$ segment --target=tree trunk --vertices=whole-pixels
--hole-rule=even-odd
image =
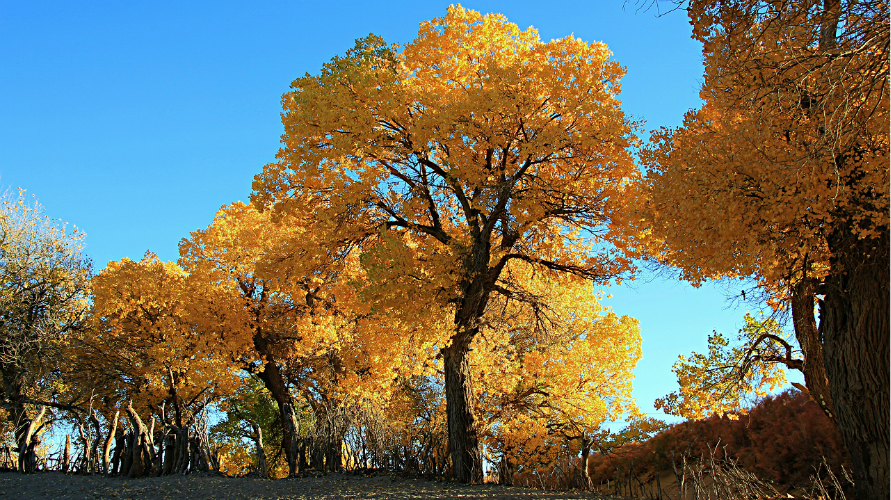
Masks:
[[[267,361],[262,372],[259,373],[259,377],[264,383],[265,388],[270,391],[279,408],[283,431],[283,445],[288,463],[290,477],[296,476],[299,471],[297,451],[299,446],[297,421],[292,399],[278,365],[273,361]],[[262,354],[265,350],[258,349]],[[255,338],[255,345],[259,343]]]
[[[123,454],[126,451],[127,439],[126,435],[122,427],[117,429],[115,436],[115,443],[114,450],[112,454],[110,473],[114,475],[120,474],[122,469],[121,462]]]
[[[176,449],[177,437],[176,431],[168,423],[168,429],[163,438],[164,448],[162,471],[162,475],[171,475],[174,471],[175,459],[177,448]]]
[[[814,317],[815,295],[817,283],[814,279],[806,278],[796,285],[793,292],[791,303],[792,315],[795,333],[803,354],[803,373],[807,390],[811,399],[819,405],[822,410],[837,428],[837,423],[824,361],[823,342]]]
[[[98,472],[100,456],[99,455],[99,446],[102,438],[100,422],[96,416],[96,410],[90,409],[89,420],[92,425],[95,432],[95,436],[92,440],[91,459],[89,467],[89,473]]]
[[[68,473],[70,469],[71,453],[71,443],[70,434],[66,434],[66,441],[64,449],[63,459],[62,464],[62,473]]]
[[[289,471],[289,477],[294,477],[298,474],[300,469],[299,459],[299,428],[292,401],[288,401],[283,405],[280,408],[284,432],[283,431],[284,446],[286,446],[286,457],[288,461]]]
[[[16,412],[13,408],[13,413],[16,414],[16,425],[15,430],[18,447],[18,471],[27,474],[36,472],[37,468],[37,461],[36,448],[41,442],[37,432],[46,410],[45,406],[41,406],[37,416],[32,419],[28,417],[26,409],[21,404],[21,412]]]
[[[499,473],[498,484],[506,486],[513,486],[513,474],[516,467],[511,462],[509,454],[510,452],[509,448],[503,451],[498,470]]]
[[[824,358],[840,434],[849,454],[855,483],[854,499],[889,499],[889,491],[889,377],[889,262],[889,241],[887,228],[877,239],[859,240],[846,229],[829,237],[831,255],[821,325],[824,337]]]
[[[260,478],[267,479],[268,475],[266,456],[262,436],[262,431],[258,424],[253,421],[249,421],[253,432],[252,438],[255,442],[258,464],[258,468],[257,470]]]
[[[120,469],[117,474],[124,475],[128,475],[132,467],[133,461],[133,449],[136,441],[135,434],[132,430],[124,435],[123,440],[124,446],[117,449],[120,450]]]
[[[457,481],[465,483],[482,483],[482,464],[476,427],[473,411],[474,407],[471,374],[468,356],[470,342],[474,336],[469,332],[463,332],[460,328],[452,340],[452,344],[443,350],[448,436],[452,466],[453,476]]]
[[[106,475],[110,475],[112,472],[110,468],[110,454],[113,442],[116,436],[119,416],[121,411],[117,410],[112,421],[112,425],[105,443],[103,453],[103,468]]]
[[[590,455],[591,445],[587,437],[583,436],[581,438],[581,477],[584,489],[591,490],[593,485],[588,468],[588,460]]]
[[[131,478],[151,476],[154,471],[154,453],[152,440],[148,430],[139,416],[133,408],[131,403],[128,402],[126,409],[133,428],[133,437],[132,441],[133,445],[129,451],[132,457],[132,461],[130,469],[126,474]]]
[[[92,443],[93,441],[88,429],[85,431],[83,423],[78,423],[78,429],[79,435],[84,447],[83,456],[83,462],[78,471],[81,474],[86,474],[90,472],[90,467],[92,460],[92,452],[93,448]]]

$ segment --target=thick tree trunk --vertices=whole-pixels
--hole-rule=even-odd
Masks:
[[[474,335],[460,331],[452,338],[452,344],[443,350],[447,414],[448,436],[452,464],[453,478],[464,483],[482,483],[482,464],[473,410],[474,406],[470,365],[468,357],[470,343]]]
[[[830,238],[830,275],[826,281],[826,290],[821,324],[824,337],[824,358],[840,434],[849,453],[855,482],[854,499],[889,499],[889,403],[889,300],[889,240],[887,228],[880,238],[872,240],[859,240],[845,229]]]
[[[249,421],[252,431],[251,438],[254,440],[256,449],[258,464],[257,470],[259,477],[264,479],[268,478],[268,474],[266,457],[264,445],[263,444],[262,431],[258,424],[253,421]]]
[[[593,483],[589,473],[588,463],[591,449],[591,445],[590,440],[585,436],[581,436],[581,457],[580,470],[581,480],[583,484],[583,488],[587,490],[591,490],[593,486]]]
[[[499,476],[498,479],[498,484],[505,486],[513,486],[513,477],[516,467],[510,460],[510,449],[505,449],[500,461],[498,469]]]
[[[177,435],[175,431],[169,425],[167,431],[165,434],[162,441],[164,445],[164,450],[162,468],[162,475],[169,475],[173,473],[175,464]]]
[[[289,468],[289,476],[294,478],[299,472],[298,457],[299,437],[296,417],[291,396],[285,383],[284,378],[276,363],[272,361],[267,361],[262,372],[258,373],[260,378],[278,405],[284,434],[283,445]],[[261,353],[266,351],[258,348]],[[254,344],[258,344],[256,338]]]
[[[133,432],[132,445],[129,450],[132,459],[129,471],[125,471],[130,478],[151,476],[154,472],[154,452],[152,438],[142,420],[132,407],[131,403],[128,403],[126,410],[131,421]]]
[[[298,474],[300,469],[299,458],[299,429],[294,407],[292,402],[288,401],[283,405],[280,408],[284,431],[283,434],[284,445],[286,446],[286,457],[288,461],[289,471],[289,477],[294,477]]]
[[[41,406],[37,416],[33,418],[28,417],[26,409],[21,404],[21,411],[16,412],[18,407],[13,409],[17,424],[15,428],[16,439],[18,446],[18,471],[27,474],[36,472],[37,468],[37,459],[36,448],[41,442],[37,432],[40,426],[40,422],[45,414],[46,408]]]
[[[114,436],[115,442],[114,450],[112,454],[110,473],[114,475],[121,473],[122,467],[121,463],[124,452],[125,454],[127,443],[127,437],[122,427],[118,428]]]
[[[133,448],[135,444],[135,433],[131,430],[124,435],[123,440],[124,446],[119,449],[121,453],[120,462],[121,460],[119,474],[126,475],[130,472],[133,462]]]
[[[815,295],[818,283],[812,279],[806,279],[795,286],[791,303],[792,314],[795,333],[803,354],[803,373],[807,390],[811,399],[817,403],[833,424],[837,426],[836,417],[824,361],[823,342],[814,317]]]

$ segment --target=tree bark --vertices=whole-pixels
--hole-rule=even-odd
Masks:
[[[131,403],[128,402],[126,409],[133,428],[132,448],[128,450],[131,454],[132,460],[130,468],[127,474],[131,478],[151,476],[154,471],[154,452],[152,443],[152,439],[147,429],[142,420],[133,408]]]
[[[176,431],[168,423],[168,428],[164,436],[162,441],[164,444],[164,450],[162,468],[162,475],[169,475],[173,473],[175,463],[177,436]]]
[[[17,413],[16,418],[17,426],[15,427],[16,439],[18,446],[18,472],[29,474],[37,471],[37,461],[36,448],[41,441],[37,433],[42,419],[46,410],[45,406],[41,406],[37,415],[33,419],[28,417],[27,412],[22,403],[20,412],[15,412],[15,407],[13,413]]]
[[[264,364],[264,368],[258,375],[275,400],[279,408],[283,431],[283,445],[289,468],[289,477],[294,477],[299,473],[298,456],[297,450],[299,446],[297,421],[293,405],[293,401],[285,383],[284,378],[277,364],[273,361],[268,361]],[[255,343],[259,352],[264,355],[267,351],[266,346],[255,338]]]
[[[584,434],[581,438],[581,477],[584,489],[591,490],[593,486],[593,483],[589,471],[588,464],[591,448],[591,442]]]
[[[62,473],[68,473],[70,469],[71,453],[71,443],[70,434],[66,434],[66,440],[64,450],[62,466]]]
[[[814,279],[806,278],[796,285],[793,291],[791,303],[792,315],[795,333],[803,354],[803,373],[807,390],[811,399],[817,403],[833,424],[837,427],[836,417],[824,361],[823,342],[814,317],[815,294],[818,284]]]
[[[114,435],[115,443],[114,450],[112,454],[110,473],[114,475],[121,473],[122,467],[121,461],[127,445],[127,437],[122,427],[119,427]]]
[[[110,468],[110,456],[112,445],[117,433],[118,421],[120,413],[118,409],[115,413],[110,430],[103,449],[103,468],[106,475],[111,475],[112,472]]]
[[[479,451],[479,443],[473,411],[474,407],[471,372],[468,356],[470,343],[473,337],[472,333],[460,330],[452,337],[452,344],[443,349],[448,434],[453,476],[456,480],[465,483],[482,483],[482,463]]]
[[[827,279],[822,322],[824,341],[824,358],[840,434],[849,454],[855,483],[853,499],[889,499],[889,491],[889,377],[889,254],[889,237],[887,226],[880,237],[875,239],[859,239],[845,227],[829,237],[831,272]]]
[[[253,421],[249,421],[253,433],[251,436],[255,443],[258,463],[258,473],[260,478],[267,479],[268,475],[266,456],[262,436],[262,431],[259,425]]]

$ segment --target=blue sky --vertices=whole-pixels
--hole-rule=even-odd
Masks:
[[[292,80],[307,73],[316,73],[325,62],[351,48],[355,39],[373,32],[393,44],[412,41],[421,21],[444,15],[448,2],[372,1],[136,2],[28,2],[0,0],[0,185],[14,189],[20,187],[37,196],[49,215],[75,225],[87,233],[86,249],[98,272],[109,260],[138,259],[149,249],[167,261],[177,259],[177,241],[197,229],[206,227],[221,206],[237,200],[248,201],[252,178],[275,156],[281,131],[280,99]],[[625,113],[646,121],[646,129],[679,125],[685,111],[698,106],[702,70],[701,47],[690,38],[690,27],[683,11],[657,16],[656,10],[639,11],[632,1],[553,1],[547,2],[472,1],[462,5],[483,12],[499,12],[522,28],[534,26],[545,41],[572,34],[587,41],[604,41],[629,72],[621,85]],[[711,330],[733,335],[742,324],[747,307],[728,308],[727,296],[739,292],[732,283],[694,288],[679,282],[646,276],[630,286],[613,287],[608,305],[641,321],[645,355],[636,372],[635,393],[643,410],[652,413],[652,400],[677,388],[670,368],[679,354],[702,349]]]

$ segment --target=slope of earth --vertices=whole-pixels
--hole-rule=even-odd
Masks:
[[[356,475],[334,474],[318,478],[287,479],[274,481],[249,478],[231,478],[209,475],[176,475],[138,479],[67,474],[59,472],[44,472],[28,475],[3,471],[0,475],[0,498],[31,499],[130,499],[137,500],[184,499],[232,500],[364,499],[452,499],[456,498],[517,499],[555,499],[608,498],[602,495],[580,492],[558,492],[492,485],[468,485],[408,478],[392,478],[388,476],[365,477]]]

